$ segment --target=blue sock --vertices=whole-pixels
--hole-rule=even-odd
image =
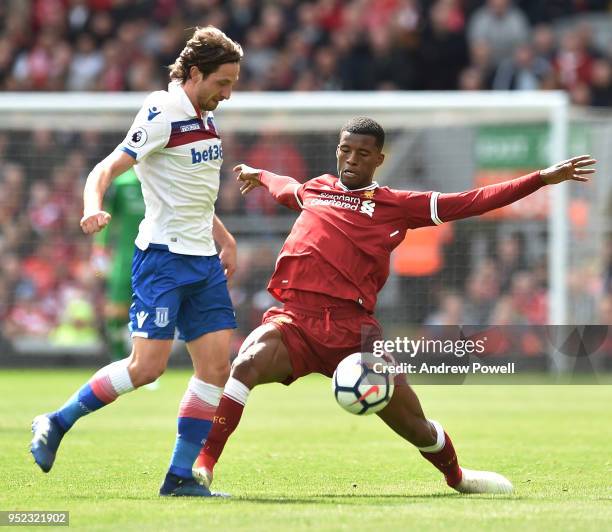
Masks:
[[[212,425],[212,421],[183,417],[179,417],[178,422],[178,433],[169,469],[169,472],[181,477],[186,478],[192,477],[192,467],[200,451]]]
[[[74,394],[73,394],[61,408],[51,414],[51,419],[57,423],[64,432],[68,431],[78,419],[92,412],[101,408],[107,404],[101,400],[94,394],[89,382],[84,385]]]
[[[205,441],[212,426],[213,418],[220,400],[223,388],[202,381],[193,376],[190,381],[186,392],[179,407],[178,428],[178,433],[168,472],[184,478],[191,478],[193,465]]]
[[[102,368],[85,384],[74,394],[67,401],[61,408],[51,414],[50,418],[65,432],[69,430],[78,419],[111,403],[120,395],[134,390],[128,370],[128,358],[112,363]]]

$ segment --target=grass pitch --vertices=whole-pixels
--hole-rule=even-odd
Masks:
[[[366,529],[461,530],[609,530],[612,522],[612,386],[421,386],[416,388],[428,417],[440,420],[453,439],[461,462],[465,467],[488,469],[503,473],[513,481],[516,493],[510,496],[460,496],[445,487],[438,472],[408,444],[392,433],[374,416],[365,419],[344,413],[334,402],[328,379],[311,376],[289,387],[268,384],[253,391],[240,427],[230,440],[216,472],[215,489],[232,493],[231,500],[160,499],[156,494],[169,460],[175,433],[175,414],[188,378],[187,372],[173,371],[163,376],[158,391],[141,390],[119,399],[117,403],[79,421],[63,443],[53,470],[45,476],[34,464],[28,452],[31,417],[59,406],[91,373],[80,371],[4,371],[0,372],[0,510],[70,510],[70,527],[85,530],[362,530]]]

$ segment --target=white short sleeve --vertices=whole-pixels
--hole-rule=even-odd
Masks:
[[[160,103],[155,102],[160,98],[154,98],[155,92],[147,98],[123,141],[119,144],[118,149],[126,153],[138,161],[144,159],[147,155],[164,147],[169,140],[171,128],[171,123],[165,115],[164,106]]]

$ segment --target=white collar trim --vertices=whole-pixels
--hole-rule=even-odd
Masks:
[[[173,81],[168,84],[168,92],[177,102],[188,116],[197,117],[201,115],[203,119],[208,115],[204,111],[199,114],[195,109],[184,90],[181,83],[177,81]]]
[[[338,182],[337,180],[338,185],[342,190],[350,192],[356,192],[374,189],[379,187],[379,184],[375,181],[374,181],[369,185],[367,187],[363,187],[358,189],[350,189],[343,184],[340,177],[339,179],[338,177]]]

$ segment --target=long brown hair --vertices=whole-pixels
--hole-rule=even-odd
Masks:
[[[213,26],[196,27],[193,35],[187,42],[184,48],[174,63],[168,67],[170,79],[185,82],[190,76],[189,71],[192,66],[196,66],[205,76],[217,70],[221,64],[239,62],[244,55],[240,45],[228,37],[224,32]]]

